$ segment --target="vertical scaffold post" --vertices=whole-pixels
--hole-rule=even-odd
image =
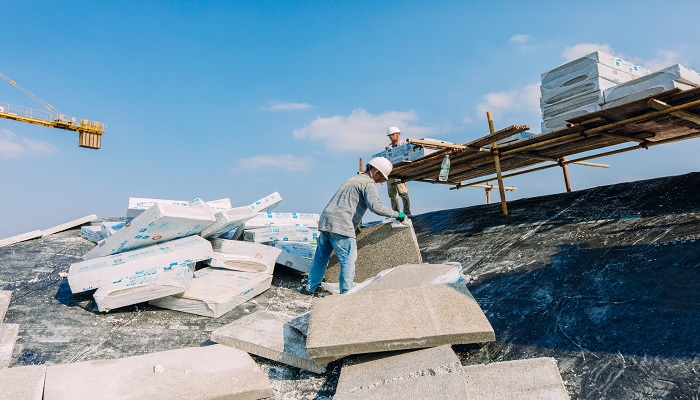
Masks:
[[[559,165],[562,167],[565,183],[567,193],[572,191],[568,172],[568,167],[567,163],[565,163],[566,159],[567,158],[563,157],[558,160]]]
[[[363,173],[364,171],[364,165],[363,158],[359,158],[359,172],[357,173]]]
[[[492,146],[492,150],[494,155],[494,162],[498,180],[499,192],[500,196],[503,215],[507,217],[508,213],[505,195],[505,191],[501,169],[500,162],[500,156],[498,152],[497,143],[493,142]],[[490,111],[487,111],[487,116],[489,127],[490,133],[492,136],[495,132],[494,128],[492,115]]]
[[[487,181],[486,183],[487,187],[485,188],[486,198],[486,203],[489,204],[490,204],[490,191],[491,193],[490,181]]]

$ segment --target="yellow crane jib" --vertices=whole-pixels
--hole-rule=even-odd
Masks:
[[[77,118],[65,115],[27,90],[18,85],[15,81],[11,80],[4,75],[0,73],[0,78],[4,79],[11,84],[45,107],[49,111],[37,110],[31,108],[13,105],[5,103],[0,103],[0,118],[2,118],[55,128],[77,132],[79,133],[79,147],[98,149],[101,147],[101,137],[106,128],[106,124],[99,122],[81,119],[79,123]]]

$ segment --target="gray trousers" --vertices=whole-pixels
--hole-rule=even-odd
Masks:
[[[387,183],[388,196],[389,196],[391,203],[391,208],[395,211],[400,212],[399,208],[398,197],[400,196],[402,200],[403,206],[403,213],[411,216],[410,206],[410,202],[407,188],[406,183],[403,183],[396,179],[390,179]]]

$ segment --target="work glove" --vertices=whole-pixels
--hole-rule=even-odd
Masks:
[[[405,220],[406,216],[403,212],[399,212],[397,217],[396,218],[397,221],[402,222]]]

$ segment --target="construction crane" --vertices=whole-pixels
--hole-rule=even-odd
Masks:
[[[0,72],[0,77],[46,108],[49,111],[37,110],[26,107],[12,105],[5,103],[0,103],[0,118],[10,119],[12,120],[77,132],[79,132],[79,147],[98,149],[101,147],[101,138],[106,128],[106,124],[98,122],[81,119],[79,123],[76,117],[67,116],[26,89],[17,84],[17,83]]]

